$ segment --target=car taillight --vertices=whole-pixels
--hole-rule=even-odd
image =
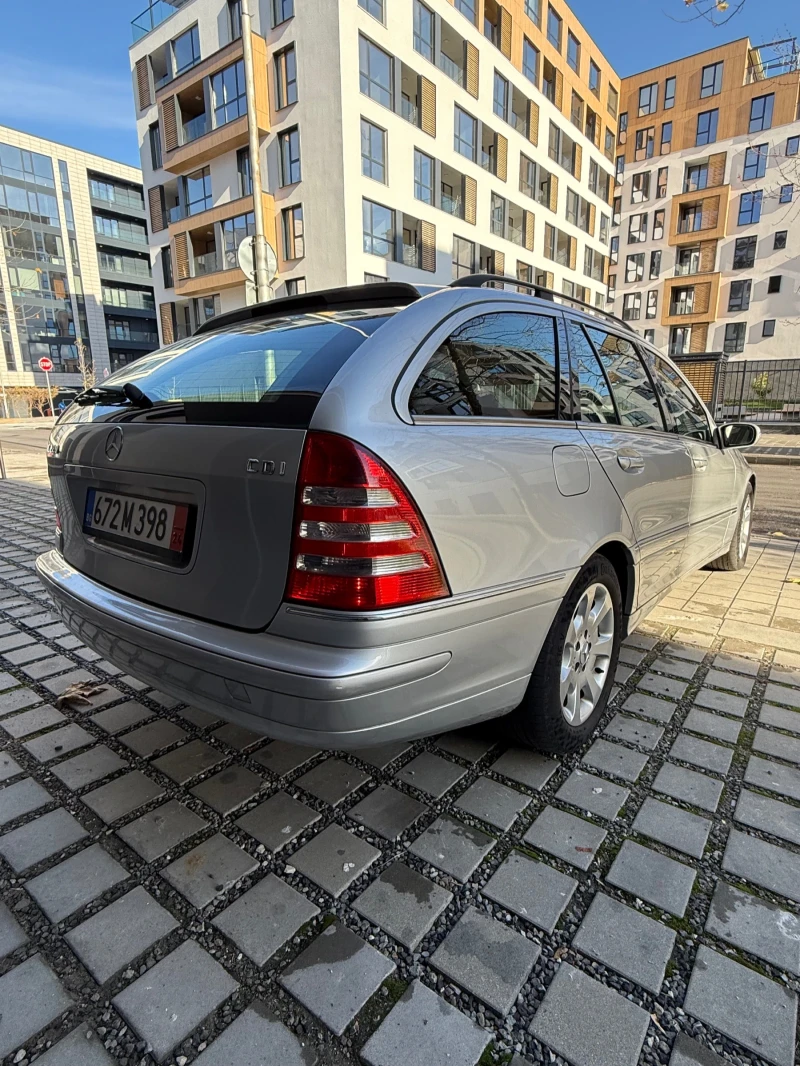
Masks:
[[[413,500],[392,472],[372,452],[342,436],[321,432],[307,433],[299,477],[287,600],[341,609],[379,609],[432,600],[450,595],[440,563],[424,521]]]

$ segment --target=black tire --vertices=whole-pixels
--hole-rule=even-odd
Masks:
[[[541,650],[524,697],[519,707],[502,719],[507,733],[515,743],[550,753],[567,754],[581,747],[590,736],[606,707],[612,687],[619,654],[622,622],[622,600],[619,580],[613,565],[603,556],[595,555],[583,567],[564,598]],[[614,630],[610,664],[603,689],[590,716],[580,725],[569,724],[562,710],[560,692],[560,680],[563,650],[569,626],[583,593],[594,583],[603,583],[611,595],[614,615]]]
[[[753,491],[752,484],[748,484],[747,489],[740,510],[738,519],[728,552],[707,564],[707,568],[716,571],[737,571],[744,567],[749,549],[752,526],[751,524],[744,550],[740,552],[740,535],[745,513],[745,508],[748,501],[752,510],[753,498]]]

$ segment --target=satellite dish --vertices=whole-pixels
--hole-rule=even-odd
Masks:
[[[238,263],[248,280],[255,280],[255,236],[247,236],[239,245],[237,251],[237,259]],[[266,241],[266,262],[268,278],[270,284],[278,274],[278,261],[275,251],[269,243]]]

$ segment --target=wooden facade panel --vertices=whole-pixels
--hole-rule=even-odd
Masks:
[[[436,228],[434,224],[423,219],[421,222],[421,241],[422,245],[421,256],[421,268],[426,271],[435,272],[436,268]]]
[[[582,175],[582,145],[575,143],[575,157],[574,176],[577,181],[581,181]]]
[[[533,251],[534,247],[534,240],[535,218],[533,212],[525,210],[523,217],[523,232],[525,248],[529,251]]]
[[[148,191],[148,195],[150,222],[151,233],[155,233],[163,230],[166,226],[165,217],[163,191],[163,186],[157,185],[151,187]]]
[[[551,174],[549,184],[549,209],[554,212],[557,212],[558,190],[558,178],[555,174]]]
[[[467,223],[474,225],[476,224],[477,210],[477,183],[476,179],[470,176],[464,176],[464,216]]]
[[[494,263],[495,273],[500,274],[505,274],[505,254],[501,251],[494,251]]]
[[[173,311],[174,304],[170,302],[159,304],[159,314],[161,330],[161,335],[162,342],[165,346],[174,342],[175,338]]]
[[[176,277],[180,280],[185,280],[190,277],[189,248],[188,234],[185,232],[174,235],[174,262]]]
[[[700,273],[709,273],[714,271],[716,266],[716,259],[718,242],[714,240],[712,241],[703,241],[700,245]]]
[[[595,233],[596,219],[596,207],[593,203],[589,205],[589,223],[588,236],[594,237]]]
[[[727,155],[726,151],[710,156],[708,162],[708,187],[717,187],[725,184],[725,174]]]
[[[545,271],[545,288],[552,290],[554,287],[554,273],[550,271]]]
[[[421,127],[423,131],[433,137],[436,137],[436,87],[434,83],[425,77],[421,77],[420,81],[421,85]]]
[[[570,238],[569,267],[572,271],[576,269],[577,261],[577,240],[573,237]]]
[[[709,309],[711,286],[710,282],[705,282],[694,285],[695,296],[694,301],[694,313],[706,315]]]
[[[564,80],[562,71],[558,69],[555,72],[555,105],[557,109],[563,113],[564,105]]]
[[[533,145],[538,146],[539,140],[539,132],[540,112],[539,105],[530,99],[528,102],[528,139]]]
[[[694,354],[707,351],[708,323],[699,323],[692,326],[690,345],[690,352]]]
[[[149,62],[147,56],[138,59],[135,65],[135,77],[136,81],[138,109],[143,110],[151,105],[152,101],[149,72]]]
[[[479,54],[477,46],[467,40],[466,47],[466,80],[465,87],[467,92],[472,96],[477,99],[479,94]]]
[[[503,55],[510,60],[512,55],[512,17],[510,11],[504,7],[498,6],[499,31],[500,41],[500,50]]]
[[[163,148],[165,152],[174,151],[178,146],[178,133],[176,100],[174,95],[165,98],[161,103],[161,123]]]
[[[496,152],[497,160],[497,177],[503,181],[507,180],[508,141],[503,134],[497,134],[497,148]]]

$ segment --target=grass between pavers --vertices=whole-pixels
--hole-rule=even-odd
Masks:
[[[365,1044],[377,1030],[393,1008],[400,1000],[411,983],[393,974],[383,980],[381,985],[365,1004],[348,1030],[351,1035],[359,1034],[359,1043]]]
[[[500,1052],[496,1049],[496,1045],[493,1040],[486,1048],[478,1061],[477,1066],[508,1066],[513,1057],[511,1052]]]

